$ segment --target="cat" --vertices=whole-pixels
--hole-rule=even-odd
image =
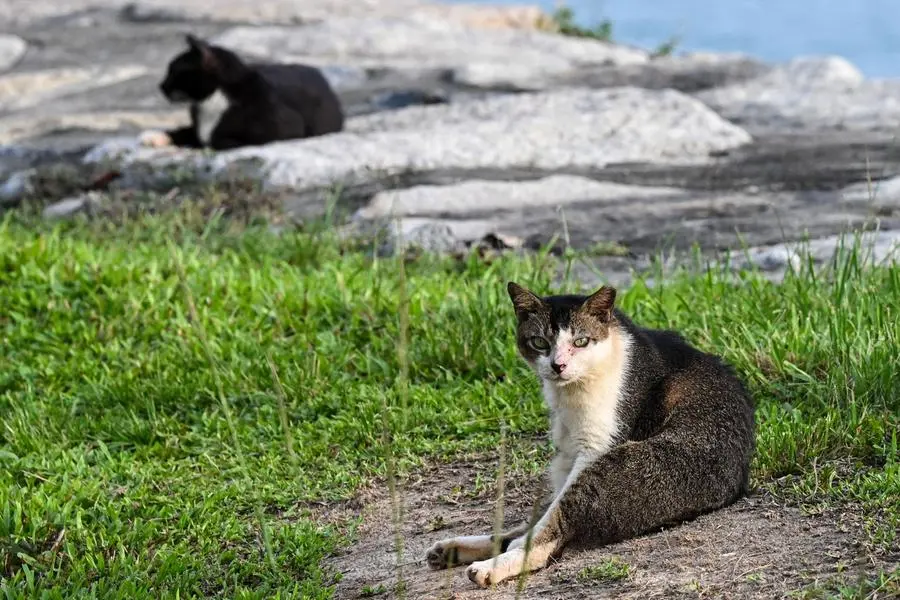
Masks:
[[[564,295],[541,297],[511,281],[507,289],[516,313],[518,352],[539,377],[551,415],[551,433],[556,452],[549,470],[552,495],[528,523],[499,535],[465,536],[441,540],[426,551],[426,563],[435,570],[468,563],[467,577],[482,588],[543,567],[568,547],[598,547],[656,530],[731,504],[747,492],[751,459],[755,448],[755,411],[753,399],[732,369],[716,356],[697,350],[675,332],[641,328],[615,307],[616,289],[605,286],[589,296]],[[494,557],[495,544],[501,554]]]
[[[260,145],[280,140],[314,137],[341,131],[344,125],[344,115],[340,101],[321,71],[311,66],[295,64],[246,64],[234,53],[224,48],[212,45],[192,35],[186,35],[188,50],[173,58],[159,89],[171,103],[190,103],[191,125],[168,131],[149,131],[139,136],[142,144],[155,147],[172,145],[181,147],[223,150],[245,146]]]

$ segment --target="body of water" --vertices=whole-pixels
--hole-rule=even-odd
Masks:
[[[900,0],[569,0],[567,4],[582,24],[592,24],[605,19],[612,20],[614,40],[652,49],[675,36],[680,40],[677,48],[683,50],[732,51],[746,53],[768,61],[784,61],[799,55],[834,54],[842,56],[853,62],[869,77],[900,77]],[[555,0],[486,0],[484,4],[538,4],[551,12],[559,3]]]

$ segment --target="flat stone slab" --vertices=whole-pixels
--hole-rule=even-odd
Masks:
[[[105,87],[142,76],[148,72],[147,68],[139,65],[124,66],[107,68],[102,67],[50,69],[41,71],[12,74],[0,79],[0,111],[24,109],[39,103],[92,89]]]
[[[585,177],[566,175],[557,175],[531,181],[511,182],[472,180],[453,185],[441,186],[426,185],[377,193],[367,205],[356,212],[355,219],[379,219],[416,216],[423,217],[460,218],[490,215],[499,216],[498,223],[507,219],[505,212],[526,213],[536,208],[554,209],[581,203],[617,202],[625,198],[644,198],[660,200],[684,195],[684,190],[674,188],[646,187],[593,180]]]
[[[861,72],[852,64],[840,57],[806,57],[796,59],[757,78],[698,93],[698,98],[727,118],[756,132],[762,131],[811,130],[853,130],[895,132],[900,126],[900,80],[865,80]]]
[[[269,0],[265,2],[254,0],[218,0],[214,3],[205,0],[53,0],[5,0],[0,6],[0,22],[21,26],[66,15],[88,15],[99,8],[119,10],[124,20],[141,23],[199,20],[215,20],[247,23],[286,24],[344,16],[356,16],[363,14],[399,16],[417,14],[457,21],[471,27],[498,28],[530,28],[546,26],[545,14],[537,8],[526,4],[518,6],[445,5],[419,0]]]
[[[216,172],[237,161],[259,161],[260,175],[269,186],[301,189],[341,183],[359,183],[390,173],[445,168],[504,168],[531,167],[553,169],[578,166],[597,168],[615,162],[693,163],[710,161],[710,154],[734,148],[752,140],[745,131],[725,121],[696,100],[674,91],[651,91],[634,88],[606,90],[569,90],[528,95],[503,96],[445,106],[417,107],[383,113],[351,125],[348,132],[311,139],[245,148],[206,157],[185,151],[127,150],[125,160],[189,161],[202,172]],[[95,161],[115,155],[121,148],[102,146],[89,153],[87,160]]]
[[[737,266],[744,268],[757,268],[765,272],[782,274],[789,269],[799,270],[804,267],[805,262],[811,260],[818,265],[826,264],[842,253],[851,250],[859,250],[859,259],[861,263],[882,264],[900,260],[900,231],[879,231],[877,232],[865,232],[858,235],[836,235],[805,241],[776,244],[760,247],[750,248],[737,257]]]
[[[5,71],[16,65],[25,53],[27,49],[27,43],[21,38],[15,35],[4,34],[0,34],[0,72]]]
[[[709,251],[778,244],[786,240],[826,237],[857,227],[872,226],[897,227],[900,223],[900,178],[867,184],[854,184],[842,190],[799,190],[774,192],[753,186],[731,190],[703,191],[672,187],[618,183],[582,176],[554,175],[527,181],[500,181],[464,179],[458,183],[413,185],[399,189],[378,191],[354,213],[354,221],[379,221],[398,218],[405,222],[420,219],[444,222],[468,243],[482,237],[485,231],[525,239],[532,248],[558,237],[581,249],[620,247],[638,255],[673,249],[687,252],[694,243]],[[593,177],[602,178],[605,174],[598,170]],[[464,238],[466,229],[472,234]]]
[[[472,29],[445,19],[412,17],[408,18],[340,18],[294,27],[239,27],[231,29],[216,37],[215,42],[245,55],[318,64],[351,64],[374,68],[410,69],[445,68],[450,76],[458,84],[492,88],[507,86],[524,89],[545,87],[548,77],[571,73],[586,66],[639,64],[647,62],[648,56],[645,51],[588,39],[562,36],[532,30]]]
[[[760,77],[772,71],[774,67],[744,54],[736,53],[715,53],[696,52],[684,54],[653,57],[646,62],[620,65],[607,65],[580,67],[577,72],[562,75],[548,79],[548,85],[599,88],[630,86],[652,89],[675,89],[688,93],[735,84]]]

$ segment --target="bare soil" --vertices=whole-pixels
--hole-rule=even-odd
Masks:
[[[355,516],[361,517],[354,542],[343,554],[328,559],[325,567],[340,575],[335,598],[487,599],[494,598],[551,599],[622,598],[701,598],[768,599],[785,597],[810,586],[855,581],[878,566],[865,551],[857,516],[843,510],[827,515],[805,516],[799,509],[783,505],[766,493],[756,493],[727,508],[674,528],[599,549],[568,552],[548,568],[531,575],[517,597],[516,582],[502,584],[491,590],[481,590],[468,580],[462,568],[438,572],[429,570],[423,561],[425,550],[436,540],[457,535],[490,533],[495,517],[495,461],[478,460],[431,467],[399,483],[397,498],[402,504],[401,537],[402,555],[398,565],[392,503],[386,484],[370,488],[348,503],[315,511],[321,520],[335,522]],[[507,476],[504,503],[507,525],[515,524],[528,516],[540,479],[515,473]],[[583,576],[583,569],[604,563],[615,557],[631,566],[627,577],[611,582]]]

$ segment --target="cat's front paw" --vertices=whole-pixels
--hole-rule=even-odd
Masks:
[[[501,554],[494,558],[474,562],[467,568],[466,573],[470,580],[483,588],[498,584],[527,570],[525,560],[526,554],[523,549],[517,548]]]
[[[458,561],[458,551],[452,540],[442,540],[432,545],[426,552],[426,561],[429,567],[434,570],[443,570],[459,564]]]
[[[493,584],[499,583],[498,573],[495,573],[494,565],[495,561],[492,559],[473,563],[467,567],[466,572],[467,577],[474,583],[480,587],[486,588]]]
[[[150,130],[142,133],[139,137],[140,144],[145,147],[158,148],[173,146],[173,139],[165,131]]]

